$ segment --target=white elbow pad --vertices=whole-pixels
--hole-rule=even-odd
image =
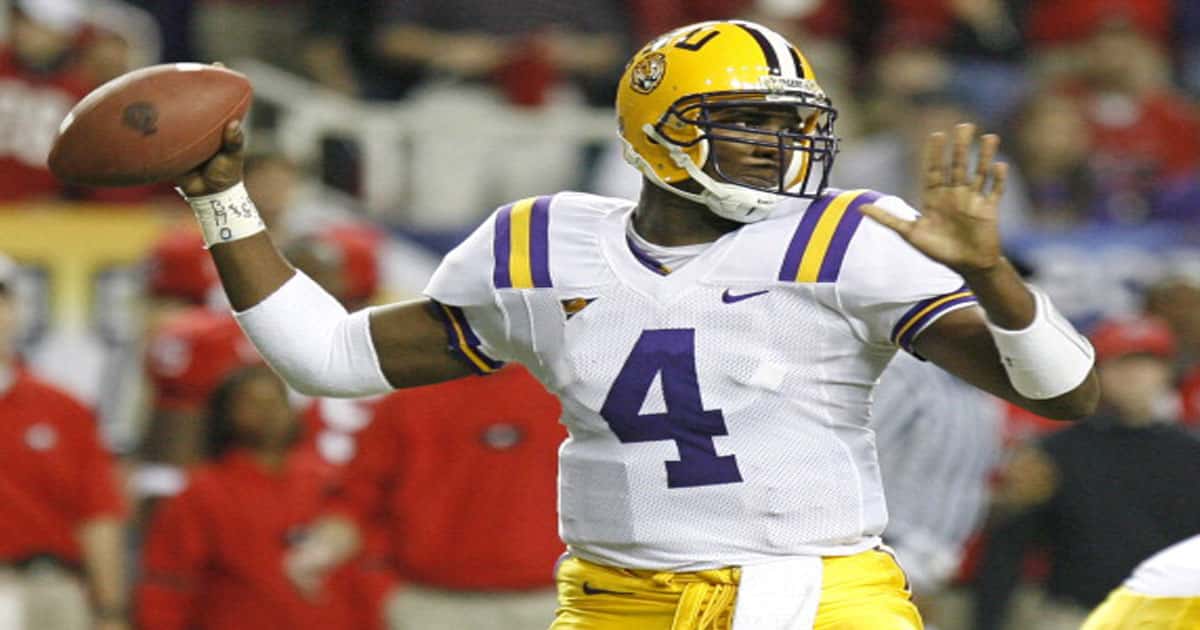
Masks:
[[[335,299],[305,274],[297,272],[293,277],[260,303],[236,315],[240,325],[270,366],[296,390],[311,396],[356,397],[385,393],[393,389],[384,376],[371,338],[368,308],[350,315]]]
[[[988,327],[995,342],[1011,384],[1020,395],[1033,400],[1045,400],[1065,394],[1081,384],[1090,372],[1094,363],[1094,349],[1088,340],[1077,332],[1071,324],[1060,314],[1046,295],[1030,285],[1035,300],[1036,310],[1034,321],[1025,329],[1016,331],[1000,328],[988,322]]]

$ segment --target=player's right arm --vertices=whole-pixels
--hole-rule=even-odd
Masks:
[[[232,223],[214,226],[212,217],[200,218],[225,291],[244,328],[263,356],[295,388],[310,395],[349,396],[379,393],[392,388],[416,386],[449,380],[471,374],[473,370],[450,350],[445,327],[430,299],[420,299],[350,315],[329,295],[295,270],[283,257],[265,231],[223,242],[219,229]],[[194,206],[197,198],[227,193],[241,184],[244,153],[244,135],[239,122],[227,126],[221,151],[205,164],[180,178],[176,185]]]

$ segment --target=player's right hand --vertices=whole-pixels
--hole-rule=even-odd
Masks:
[[[178,178],[175,183],[185,196],[194,197],[217,193],[230,188],[242,181],[243,171],[245,137],[240,121],[235,120],[228,123],[224,131],[222,146],[217,154],[195,169]]]

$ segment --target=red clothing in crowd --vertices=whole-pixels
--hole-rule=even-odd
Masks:
[[[207,304],[211,292],[219,286],[218,272],[206,247],[202,233],[190,217],[184,225],[166,230],[156,239],[147,257],[146,284],[151,295],[163,298],[174,298],[195,305]]]
[[[155,408],[166,410],[195,410],[204,408],[210,395],[228,373],[236,368],[261,362],[259,355],[231,314],[212,310],[205,307],[195,307],[170,316],[153,335],[147,347],[146,368],[155,392]]]
[[[80,562],[77,528],[85,521],[103,516],[121,516],[125,509],[118,488],[114,460],[101,441],[93,414],[69,395],[21,370],[7,390],[0,389],[0,507],[0,563],[25,559],[38,554],[48,554],[70,563]]]
[[[318,237],[334,245],[342,256],[341,264],[343,271],[344,291],[341,297],[345,301],[356,305],[368,303],[377,293],[381,281],[379,266],[379,261],[383,244],[387,237],[385,233],[371,226],[355,224],[336,224],[325,228],[318,233]]]
[[[684,25],[699,21],[731,18],[752,4],[752,0],[630,0],[629,9],[633,20],[637,44],[640,45],[653,37]]]
[[[1192,427],[1200,427],[1200,367],[1189,370],[1184,374],[1180,384],[1180,392],[1181,424]]]
[[[374,405],[381,397],[352,399],[316,398],[309,404],[302,415],[303,439],[295,448],[323,464],[332,479],[342,480],[346,467],[359,451],[361,439],[374,414]],[[387,532],[381,523],[369,523],[360,533],[364,541],[356,590],[363,612],[369,616],[371,626],[364,625],[361,630],[368,630],[372,627],[382,627],[388,596],[401,581],[389,558]]]
[[[1077,42],[1089,36],[1110,20],[1123,20],[1131,23],[1139,30],[1164,43],[1168,42],[1172,27],[1173,11],[1172,0],[1037,0],[1031,5],[1027,30],[1029,39],[1034,42],[1052,44]]]
[[[557,449],[567,434],[559,422],[561,406],[523,367],[511,366],[487,377],[469,377],[436,385],[398,391],[378,402],[372,422],[357,439],[358,454],[346,469],[347,494],[355,516],[366,524],[378,517],[387,529],[392,555],[403,578],[427,586],[457,590],[500,591],[550,587],[554,582],[552,568],[564,549],[557,535],[556,502]]]
[[[0,42],[0,202],[63,197],[68,187],[52,175],[46,165],[52,144],[66,115],[75,104],[97,86],[96,81],[82,72],[77,65],[69,63],[57,71],[42,73],[32,71],[24,67],[11,52]],[[120,203],[144,202],[156,196],[173,195],[170,183],[116,188],[81,188],[73,191],[71,196],[97,202]]]
[[[305,528],[320,517],[333,485],[326,465],[298,451],[278,473],[267,469],[245,451],[234,451],[217,461],[192,472],[186,489],[160,506],[149,529],[144,547],[143,578],[137,589],[137,621],[141,630],[260,630],[271,627],[292,630],[348,630],[369,627],[355,598],[355,566],[347,565],[329,575],[315,599],[306,599],[283,574],[285,553],[304,536]]]
[[[11,52],[0,47],[0,201],[11,201],[40,197],[56,197],[62,192],[62,184],[47,170],[46,161],[60,124],[73,105],[93,87],[84,76],[70,70],[44,75],[32,73],[21,67]]]
[[[1102,95],[1085,96],[1085,111],[1093,133],[1094,156],[1105,179],[1158,177],[1174,178],[1192,175],[1200,165],[1200,112],[1186,99],[1168,92],[1161,92],[1125,102],[1118,97],[1111,99]]]

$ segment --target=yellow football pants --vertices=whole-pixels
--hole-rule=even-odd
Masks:
[[[559,606],[551,630],[730,630],[740,575],[738,567],[689,573],[676,573],[621,569],[594,564],[571,556],[562,562],[557,573]],[[892,557],[883,551],[871,550],[851,556],[824,558],[821,596],[813,630],[921,630],[923,626],[917,609],[911,602],[903,573]]]
[[[1081,630],[1193,630],[1200,627],[1200,597],[1157,597],[1144,595],[1124,588],[1118,588],[1089,616]]]

